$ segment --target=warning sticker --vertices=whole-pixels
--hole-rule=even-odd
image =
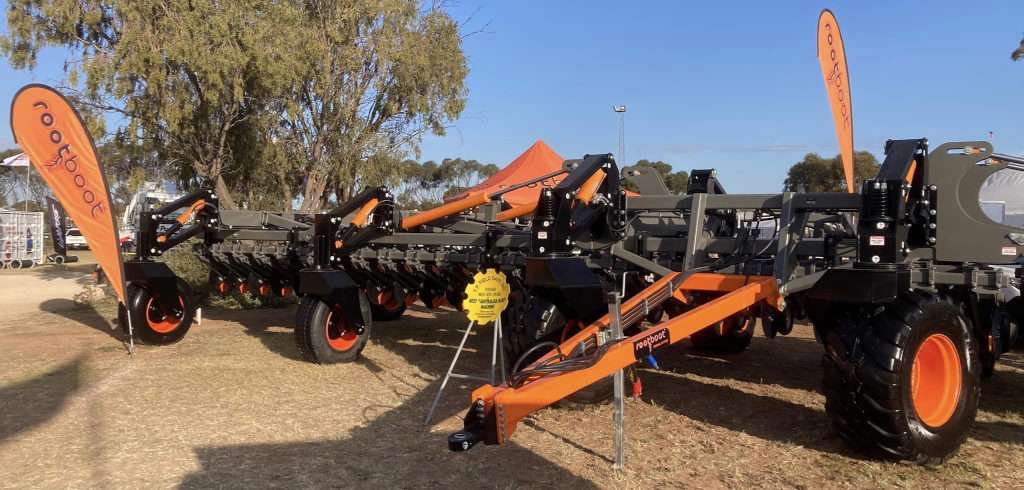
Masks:
[[[869,245],[872,246],[884,246],[885,244],[885,237],[883,236],[870,236],[869,239]]]
[[[466,287],[466,300],[462,303],[469,319],[480,324],[490,323],[496,320],[507,306],[510,289],[504,273],[488,268],[485,272],[479,272],[475,274],[473,283]]]
[[[634,342],[634,356],[638,361],[650,354],[656,349],[670,344],[669,329],[663,328]]]
[[[1015,247],[1010,246],[1008,247],[1002,247],[1002,255],[1005,256],[1017,256],[1017,248]]]

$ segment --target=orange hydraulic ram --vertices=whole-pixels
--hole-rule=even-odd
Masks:
[[[580,187],[577,193],[577,199],[586,204],[590,204],[600,185],[603,181],[606,174],[603,170],[600,170],[591,175]]]
[[[376,207],[379,203],[379,199],[373,198],[364,203],[351,220],[351,224],[352,224],[358,227],[364,227],[370,214]]]
[[[465,198],[445,204],[440,206],[414,215],[403,219],[401,225],[403,229],[409,230],[445,217],[457,214],[462,212],[487,203],[491,199],[489,194],[485,192],[480,192],[473,194],[469,194]]]
[[[519,387],[484,385],[473,392],[472,401],[478,414],[482,414],[482,433],[472,434],[464,430],[449,437],[449,448],[453,450],[467,450],[482,437],[489,444],[501,444],[507,441],[516,428],[519,421],[535,411],[546,407],[634,363],[655,349],[674,343],[763,301],[776,308],[780,307],[781,299],[773,278],[765,276],[747,276],[698,273],[685,278],[679,286],[679,290],[727,292],[726,294],[649,329],[609,346],[593,364],[577,370],[569,370],[542,375],[527,380]],[[552,366],[557,365],[558,352],[569,353],[581,342],[591,336],[609,320],[602,318],[529,367],[524,372],[541,365]],[[623,305],[622,311],[626,311],[665,286],[656,283]],[[676,276],[670,274],[661,280],[667,282]],[[467,430],[470,422],[471,414],[467,419]]]

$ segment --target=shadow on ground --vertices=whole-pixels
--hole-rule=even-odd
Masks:
[[[100,313],[91,305],[77,303],[69,299],[61,298],[47,299],[39,305],[40,310],[61,316],[76,323],[99,331],[121,342],[125,341],[115,319],[109,319]]]
[[[513,442],[500,448],[479,447],[467,453],[453,454],[445,450],[446,433],[423,431],[421,424],[465,326],[465,317],[456,312],[438,312],[438,318],[406,317],[400,322],[376,322],[372,341],[419,369],[430,384],[404,382],[369,359],[359,361],[406,401],[383,412],[377,407],[360,407],[366,423],[339,440],[295,443],[196,447],[201,469],[185,478],[185,488],[203,488],[225,484],[262,487],[369,486],[381,471],[389,471],[389,481],[409,482],[407,486],[501,486],[507,482],[525,486],[571,485],[574,489],[595,486],[566,469]],[[658,357],[664,371],[643,370],[644,400],[698,422],[768,440],[861,459],[835,436],[823,410],[771,395],[773,389],[819,392],[821,348],[812,339],[795,337],[770,340],[758,337],[749,351],[734,357],[703,357],[686,344],[663,350]],[[240,322],[273,351],[290,358],[297,358],[291,330],[276,327],[289,324],[294,309],[224,313],[226,319]],[[994,379],[986,381],[981,410],[993,412],[1022,411],[1019,394],[1024,392],[1024,374],[1014,367],[1000,371]],[[488,366],[490,330],[484,327],[472,336],[458,371],[482,374]],[[451,383],[434,418],[436,422],[459,415],[467,408],[468,393],[477,383]],[[1024,444],[1024,430],[1011,424],[979,422],[970,436],[977,439]],[[529,418],[523,424],[556,437],[577,451],[608,462],[603,450],[585,447],[573,433],[555,433]],[[744,381],[746,387],[730,386],[729,380]],[[1010,357],[1007,361],[1018,364],[1020,357]]]
[[[0,274],[17,275],[32,275],[45,281],[73,279],[83,285],[94,280],[92,274],[96,268],[96,263],[77,263],[66,264],[60,265],[48,263],[41,264],[31,268],[0,271]]]
[[[258,339],[268,350],[289,359],[303,361],[295,344],[293,329],[295,314],[295,307],[268,308],[244,310],[231,310],[213,307],[203,307],[203,313],[205,319],[235,322],[243,326],[246,334]]]
[[[383,412],[362,407],[335,407],[362,410],[366,423],[340,440],[293,443],[200,447],[195,449],[202,469],[183,480],[182,488],[204,488],[222,486],[227,482],[242,487],[362,487],[374,485],[383,471],[388,473],[387,481],[408,482],[402,487],[493,487],[512,482],[521,486],[569,485],[573,488],[593,488],[592,483],[514,443],[500,449],[479,447],[468,453],[449,453],[446,448],[446,433],[425,431],[422,421],[459,340],[465,320],[461,314],[441,312],[438,319],[407,317],[400,322],[381,322],[374,325],[373,342],[406,359],[433,381],[423,390],[410,382],[397,389],[405,399],[401,405]],[[264,343],[270,346],[281,343],[279,353],[295,350],[290,331],[277,332],[261,325],[278,325],[278,312],[272,312],[273,319],[264,312],[241,320],[251,334],[267,338]],[[489,362],[489,330],[481,329],[468,342],[469,351],[460,363],[460,372],[483,372]],[[434,418],[438,422],[466,410],[470,385],[452,382]],[[385,371],[368,358],[359,362],[384,381]],[[295,414],[300,418],[316,414]],[[394,385],[394,377],[385,384]]]
[[[43,424],[60,414],[67,402],[82,387],[81,370],[84,359],[80,357],[68,362],[51,371],[22,382],[0,388],[0,443],[21,433]]]

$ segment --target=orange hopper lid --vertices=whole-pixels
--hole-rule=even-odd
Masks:
[[[453,200],[462,198],[469,194],[482,191],[490,193],[497,192],[507,187],[524,182],[561,169],[564,159],[547,145],[543,140],[537,140],[534,144],[501,170],[486,180],[449,200]],[[540,185],[518,189],[502,196],[507,203],[513,207],[528,204],[533,204],[538,201],[541,189],[546,186],[551,188],[565,177],[563,175],[545,181]]]

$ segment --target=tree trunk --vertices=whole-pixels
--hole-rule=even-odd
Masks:
[[[215,180],[215,192],[220,202],[220,208],[235,209],[237,208],[237,204],[234,200],[227,186],[222,177],[223,176],[218,175]]]
[[[301,213],[314,213],[320,210],[323,194],[326,187],[326,178],[320,176],[313,172],[308,176],[303,195],[303,201],[301,207]]]

